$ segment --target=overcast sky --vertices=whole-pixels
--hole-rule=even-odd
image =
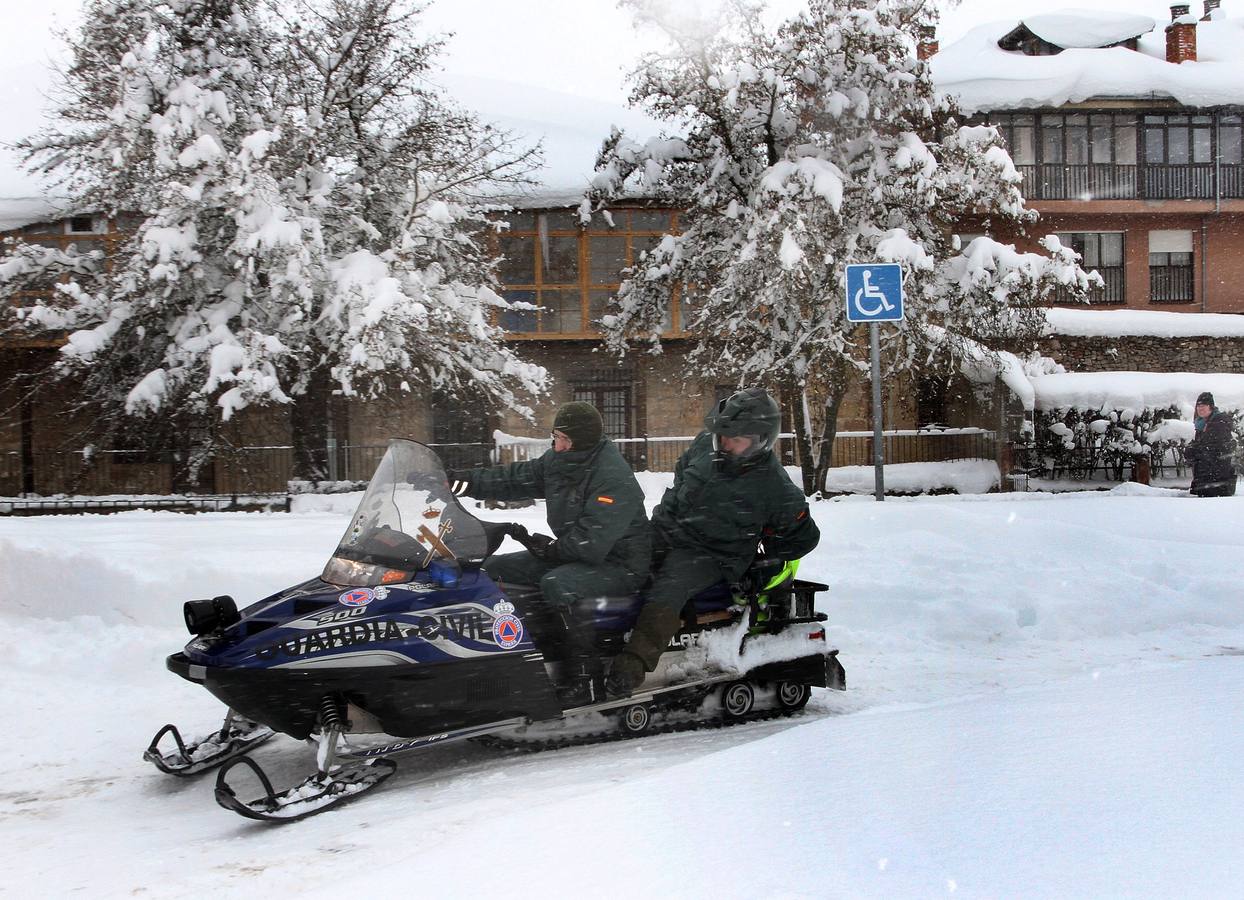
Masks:
[[[554,176],[583,155],[615,118],[633,126],[636,120],[612,113],[623,105],[626,93],[623,77],[641,51],[654,45],[654,35],[635,32],[628,16],[610,0],[441,0],[434,2],[425,17],[430,29],[453,33],[443,59],[445,84],[464,104],[512,128],[525,128],[542,119],[544,110],[562,131],[580,130],[575,140],[567,139],[550,161]],[[0,142],[27,135],[36,128],[48,81],[47,66],[60,50],[52,29],[75,26],[83,0],[38,0],[22,4],[21,15],[9,17],[0,33],[0,96],[5,101],[0,116]],[[954,7],[944,2],[939,38],[944,47],[975,24],[1068,7],[1068,0],[1021,0],[1004,4],[994,0],[968,0]],[[1169,20],[1169,4],[1147,0],[1080,0],[1080,6],[1145,14],[1162,24]],[[22,193],[26,181],[0,156],[0,197]],[[568,94],[598,102],[567,106],[545,91]],[[1223,0],[1223,11],[1232,16],[1244,15],[1244,0]],[[801,0],[769,0],[769,5],[780,12],[797,8]],[[536,95],[498,87],[496,82],[541,89]],[[683,6],[693,2],[709,6],[718,0],[678,0]],[[1200,13],[1200,0],[1195,0],[1193,12]]]
[[[605,99],[623,96],[622,75],[639,50],[652,44],[652,38],[636,34],[626,14],[611,0],[442,0],[433,3],[424,18],[436,30],[454,32],[445,59],[447,70],[525,83]],[[83,0],[40,0],[23,4],[21,15],[10,17],[0,35],[0,59],[4,67],[43,62],[55,52],[56,42],[51,28],[75,23]],[[956,5],[944,2],[939,38],[946,44],[977,23],[1076,6],[1066,0],[1024,0],[1003,4],[993,0],[968,0]],[[1079,0],[1083,8],[1111,9],[1149,15],[1161,23],[1169,19],[1169,4],[1147,0]],[[1223,11],[1232,16],[1244,13],[1244,0],[1223,0]],[[800,0],[770,0],[769,5],[778,10],[797,9]],[[1194,12],[1201,13],[1201,0],[1193,0]],[[713,0],[697,0],[703,5],[712,5]]]

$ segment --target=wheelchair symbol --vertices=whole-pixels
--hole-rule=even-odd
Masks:
[[[856,291],[853,302],[859,314],[866,317],[874,317],[884,312],[890,312],[894,310],[894,305],[890,303],[881,289],[872,284],[871,280],[872,272],[866,269],[862,273],[863,287]],[[870,301],[866,306],[864,301]]]

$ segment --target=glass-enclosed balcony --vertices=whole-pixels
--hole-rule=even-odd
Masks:
[[[1244,121],[1238,113],[1221,112],[1202,115],[1108,112],[1092,113],[1034,112],[995,114],[987,117],[999,130],[1023,179],[1024,195],[1031,200],[1186,199],[1244,199]]]

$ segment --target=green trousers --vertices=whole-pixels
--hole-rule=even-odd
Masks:
[[[538,585],[547,604],[573,610],[590,608],[591,599],[607,596],[623,596],[634,593],[641,587],[647,573],[636,574],[620,566],[607,564],[591,565],[585,563],[551,564],[539,559],[526,550],[492,557],[484,565],[485,570],[495,581],[503,583]]]
[[[624,650],[640,659],[647,671],[652,671],[680,625],[680,615],[689,598],[723,580],[720,563],[703,551],[686,548],[671,548],[653,555],[656,562],[652,584],[646,595],[646,601]]]

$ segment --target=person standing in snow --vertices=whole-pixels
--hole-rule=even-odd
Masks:
[[[1207,391],[1200,394],[1196,401],[1194,422],[1195,438],[1184,448],[1184,456],[1193,466],[1191,493],[1196,496],[1207,497],[1233,496],[1236,488],[1236,475],[1233,459],[1236,444],[1232,426],[1232,418],[1228,413],[1217,410],[1212,393]]]
[[[447,473],[454,493],[482,499],[507,500],[546,499],[547,522],[554,535],[528,534],[521,528],[511,533],[528,549],[490,558],[483,568],[495,581],[538,585],[561,629],[565,661],[559,695],[566,706],[582,705],[601,698],[602,663],[594,645],[592,599],[605,596],[634,594],[648,576],[651,548],[642,490],[618,447],[604,435],[600,412],[587,402],[569,402],[558,409],[552,427],[552,447],[538,458],[506,465]]]
[[[721,581],[736,582],[754,560],[761,541],[767,554],[788,561],[802,558],[819,544],[819,534],[801,489],[794,485],[773,450],[781,427],[779,406],[763,388],[748,388],[720,401],[705,418],[705,429],[676,463],[673,483],[654,512],[652,522],[655,565],[653,581],[629,639],[612,664],[606,685],[608,697],[630,696],[654,667],[679,627],[682,609],[692,596]]]

